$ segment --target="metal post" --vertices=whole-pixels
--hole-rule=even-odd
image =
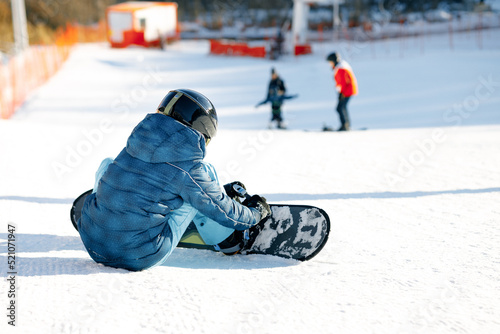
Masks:
[[[292,33],[292,39],[291,43],[293,48],[298,44],[302,44],[306,43],[306,39],[308,26],[309,4],[314,3],[329,4],[333,4],[333,15],[334,27],[339,26],[340,24],[339,9],[339,5],[344,3],[344,0],[293,0],[293,10]]]
[[[25,50],[29,47],[29,37],[27,29],[27,24],[25,4],[25,0],[11,0],[12,14],[14,35],[15,51],[17,54]]]
[[[333,0],[333,25],[334,29],[340,26],[340,22],[339,7],[340,3],[343,3],[343,0]]]
[[[303,0],[294,0],[293,9],[292,32],[292,45],[300,44],[304,42],[305,39],[304,34],[305,34],[304,29],[304,22],[305,16],[304,12],[305,8],[305,4]]]

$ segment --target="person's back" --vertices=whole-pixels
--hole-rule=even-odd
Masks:
[[[193,130],[186,127],[172,119],[160,114],[150,114],[136,127],[128,140],[127,145],[108,168],[99,183],[98,189],[85,204],[79,228],[82,239],[95,261],[109,265],[134,269],[140,266],[147,266],[164,256],[160,250],[165,240],[161,237],[169,227],[166,219],[171,211],[180,207],[184,202],[179,196],[181,186],[178,167],[190,170],[203,159],[205,153],[202,147],[203,136],[196,136]],[[141,264],[136,264],[138,258]]]
[[[352,69],[350,65],[344,60],[340,60],[340,62],[335,66],[334,73],[334,77],[339,91],[343,96],[348,97],[352,96],[357,95],[358,91],[358,87],[356,78]]]
[[[272,79],[271,80],[269,84],[268,93],[268,99],[273,102],[272,103],[277,105],[280,106],[283,102],[283,100],[279,97],[285,95],[286,91],[286,89],[285,85],[283,81],[278,75],[273,73]]]

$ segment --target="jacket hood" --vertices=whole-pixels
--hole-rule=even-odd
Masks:
[[[346,61],[342,60],[336,65],[335,70],[342,69],[344,69],[352,71],[352,68],[351,67]]]
[[[126,151],[133,157],[149,163],[154,163],[175,162],[201,160],[205,157],[205,140],[202,134],[166,115],[156,113],[154,114],[149,114],[136,126],[127,141]]]

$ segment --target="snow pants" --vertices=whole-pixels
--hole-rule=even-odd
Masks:
[[[282,116],[281,105],[277,106],[272,106],[272,110],[271,115],[272,113],[272,117],[271,121],[276,121],[281,122],[283,121]]]
[[[279,104],[274,104],[272,105],[271,116],[272,114],[271,123],[276,120],[277,124],[277,127],[280,128],[283,126],[283,120],[281,106],[283,105]]]
[[[216,245],[224,240],[234,232],[235,230],[221,225],[215,221],[203,215],[195,208],[185,201],[181,207],[171,212],[168,222],[171,233],[165,237],[170,239],[169,245],[170,249],[162,259],[150,267],[153,267],[161,264],[167,259],[178,244],[184,233],[191,222],[194,222],[201,237],[207,245]],[[96,192],[100,180],[109,166],[113,162],[113,158],[105,158],[101,163],[95,175],[95,183],[93,192]],[[215,168],[209,163],[203,162],[203,166],[209,175],[220,184]]]
[[[349,115],[347,108],[347,104],[349,101],[350,97],[345,97],[344,95],[340,94],[339,95],[337,109],[336,109],[339,115],[340,120],[342,127],[348,127],[350,126],[350,122]]]

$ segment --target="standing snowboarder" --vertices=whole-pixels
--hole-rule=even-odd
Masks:
[[[281,108],[285,99],[291,99],[296,97],[299,95],[286,95],[286,88],[283,80],[279,76],[275,69],[273,67],[271,70],[271,79],[268,86],[268,90],[266,99],[256,105],[256,108],[261,105],[271,102],[271,119],[270,123],[269,128],[272,128],[272,123],[276,121],[278,129],[286,129],[284,122]]]
[[[346,131],[350,130],[350,120],[347,105],[351,96],[357,95],[358,89],[357,80],[351,67],[345,60],[341,60],[339,53],[333,52],[326,58],[334,71],[334,79],[336,84],[336,88],[339,94],[338,97],[337,111],[340,119],[341,125],[338,131]]]
[[[204,161],[206,146],[216,134],[218,123],[216,111],[211,101],[198,92],[186,89],[178,89],[169,92],[160,103],[156,113],[148,114],[135,128],[129,137],[126,146],[114,160],[109,158],[102,162],[96,174],[96,182],[93,193],[87,197],[83,205],[81,218],[77,222],[78,231],[89,254],[96,262],[109,266],[136,271],[146,269],[163,263],[175,248],[190,223],[194,222],[199,233],[206,243],[225,253],[236,253],[241,247],[244,230],[251,228],[271,213],[265,198],[255,195],[245,201],[245,206],[236,201],[237,195],[231,184],[224,186],[227,195],[221,190],[214,167]]]

